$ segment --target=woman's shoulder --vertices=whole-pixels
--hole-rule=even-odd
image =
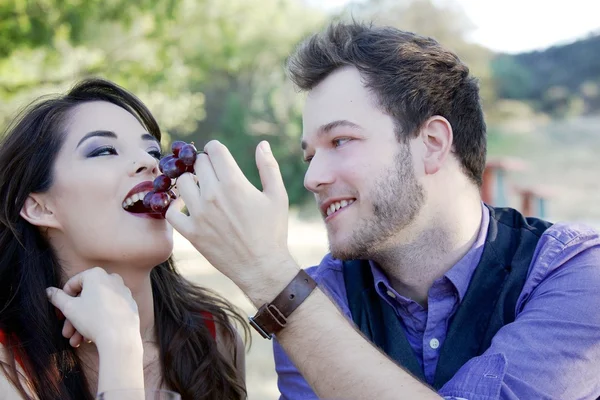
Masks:
[[[17,337],[13,335],[8,335],[2,330],[0,330],[0,345],[3,351],[3,354],[6,353],[6,357],[11,357],[8,353],[7,347],[13,345],[13,346],[18,343]],[[19,366],[22,366],[23,364],[21,357],[17,350],[14,350],[14,356],[15,360]],[[1,359],[4,361],[4,358]]]
[[[4,331],[0,330],[0,363],[2,363],[2,371],[0,371],[0,400],[10,400],[23,399],[23,397],[14,385],[12,381],[7,374],[11,373],[10,365],[14,362],[16,365],[16,370],[17,376],[21,384],[30,398],[36,398],[32,394],[31,388],[30,390],[25,372],[23,369],[22,362],[18,354],[11,355],[7,347],[15,340],[9,340],[9,338]]]

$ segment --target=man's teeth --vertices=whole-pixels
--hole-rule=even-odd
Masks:
[[[352,200],[343,200],[339,202],[335,202],[330,205],[327,209],[327,216],[331,215],[332,214],[338,210],[347,206],[353,203],[354,202],[353,198]]]
[[[131,206],[136,202],[139,201],[143,201],[144,197],[150,192],[148,191],[144,191],[146,192],[141,192],[134,194],[130,197],[125,200],[122,204],[122,208],[127,208]]]

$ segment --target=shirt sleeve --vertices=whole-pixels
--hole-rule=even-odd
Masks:
[[[280,400],[318,400],[318,397],[279,344],[276,339],[273,339],[273,349],[275,368],[277,375],[277,383],[280,394]],[[345,300],[347,296],[345,290],[343,283],[343,277],[340,264],[329,257],[325,257],[322,263],[319,267],[310,267],[305,270],[319,284],[319,288],[337,305],[342,313],[351,321],[352,319],[350,311]]]
[[[273,346],[276,373],[278,378],[277,383],[280,394],[280,400],[295,400],[299,399],[314,400],[319,400],[318,396],[314,393],[310,386],[303,377],[278,343],[274,339]]]
[[[470,359],[438,393],[446,400],[584,399],[594,400],[600,397],[600,237],[596,232],[557,227],[541,238],[534,256],[528,277],[518,301],[515,321],[501,328],[494,337],[490,347],[481,356]],[[279,388],[281,395],[280,400],[319,399],[276,341],[273,346]]]
[[[564,232],[559,235],[547,234],[536,252],[530,273],[517,304],[517,315],[515,321],[502,327],[493,338],[490,348],[483,354],[467,362],[438,393],[448,399],[461,398],[473,400],[521,399],[597,399],[600,393],[600,241],[596,233],[571,237]]]

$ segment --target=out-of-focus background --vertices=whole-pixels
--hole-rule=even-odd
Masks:
[[[164,148],[174,139],[193,141],[199,146],[213,138],[226,143],[250,179],[259,186],[253,149],[260,140],[268,138],[280,163],[291,201],[290,248],[303,267],[317,263],[327,250],[326,236],[311,197],[302,186],[304,169],[300,149],[302,98],[286,79],[283,68],[286,56],[303,37],[322,28],[332,18],[351,18],[390,25],[433,37],[456,52],[479,78],[489,131],[489,162],[483,190],[485,200],[493,204],[514,206],[526,213],[551,219],[581,221],[600,228],[600,47],[600,5],[586,0],[551,2],[532,0],[508,0],[502,1],[452,0],[320,0],[0,0],[0,123],[1,131],[16,111],[38,96],[63,91],[84,76],[98,76],[111,79],[137,94],[151,108],[165,133]],[[175,255],[184,273],[197,282],[216,289],[250,314],[255,312],[240,291],[211,267],[184,239],[177,235]],[[247,357],[249,399],[277,399],[277,391],[270,344],[256,335]]]

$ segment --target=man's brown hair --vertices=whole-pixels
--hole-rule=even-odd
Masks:
[[[336,69],[346,66],[353,66],[358,69],[367,88],[375,94],[380,108],[395,120],[399,142],[405,143],[410,138],[416,136],[423,123],[431,116],[440,115],[449,121],[453,129],[454,142],[453,149],[469,179],[477,185],[481,186],[486,156],[486,129],[480,100],[477,80],[469,74],[469,70],[454,53],[444,48],[435,40],[389,27],[377,27],[356,22],[331,24],[322,32],[314,35],[302,42],[288,60],[287,67],[292,82],[302,90],[311,90]]]

